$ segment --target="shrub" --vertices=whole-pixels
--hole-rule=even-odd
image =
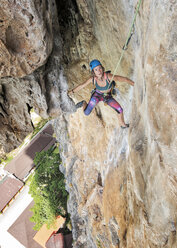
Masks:
[[[61,163],[61,159],[59,153],[56,153],[56,149],[51,148],[47,151],[43,151],[36,154],[34,161],[36,168],[34,175],[30,184],[30,188],[29,192],[34,200],[34,206],[32,209],[33,215],[30,220],[35,223],[34,230],[39,230],[42,225],[46,223],[49,227],[54,221],[58,215],[65,217],[67,216],[67,198],[68,194],[65,188],[65,183],[64,176],[59,170],[59,164]]]

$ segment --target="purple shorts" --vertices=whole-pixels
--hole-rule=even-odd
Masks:
[[[109,105],[111,107],[118,113],[119,113],[119,114],[123,112],[123,110],[119,103],[112,97],[111,93],[109,93],[105,95],[103,94],[105,93],[102,93],[96,90],[92,95],[87,106],[84,111],[85,115],[89,115],[92,111],[95,106],[101,101],[103,101]]]

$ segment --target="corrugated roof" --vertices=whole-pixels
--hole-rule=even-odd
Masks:
[[[54,134],[53,133],[53,129],[51,124],[48,125],[48,126],[33,139],[28,146],[21,151],[5,168],[5,170],[6,170],[12,174],[13,174],[18,178],[22,180],[28,175],[34,166],[34,164],[33,162],[36,152],[40,152],[43,150],[48,150],[56,141],[56,139],[50,135]]]
[[[34,238],[34,240],[40,244],[41,246],[45,248],[46,247],[45,244],[50,237],[54,232],[57,232],[60,227],[64,224],[65,220],[63,217],[59,216],[56,220],[54,225],[49,229],[48,229],[46,224],[45,223],[37,233]]]
[[[64,235],[61,233],[54,233],[49,239],[46,243],[46,248],[72,248],[72,235],[71,233],[66,235]]]
[[[6,176],[0,183],[0,211],[2,211],[5,207],[18,192],[23,186],[24,185],[21,181],[17,179],[13,176]]]
[[[43,248],[38,243],[33,240],[33,238],[37,232],[38,231],[33,230],[33,228],[35,224],[33,223],[29,220],[32,215],[33,215],[32,211],[29,210],[33,207],[34,201],[32,201],[28,206],[17,219],[8,230],[9,233],[23,245],[27,248]]]
[[[45,248],[62,248],[66,247],[64,245],[64,237],[62,233],[56,233],[58,234],[53,234],[48,241],[47,241],[45,246],[47,247]]]

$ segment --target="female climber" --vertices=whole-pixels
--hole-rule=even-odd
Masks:
[[[123,111],[122,107],[120,105],[112,96],[111,90],[113,85],[112,86],[111,80],[113,75],[112,74],[108,72],[108,73],[104,72],[104,68],[100,62],[100,61],[95,59],[90,62],[90,68],[92,72],[93,76],[91,77],[85,82],[79,85],[73,89],[69,91],[69,93],[73,93],[77,92],[86,86],[93,83],[96,87],[93,93],[92,94],[90,99],[88,103],[88,105],[86,101],[82,101],[76,104],[76,108],[83,107],[84,115],[89,115],[93,109],[100,101],[104,101],[106,103],[115,110],[118,114],[118,118],[121,128],[125,128],[129,127],[129,124],[125,124],[124,120]],[[114,77],[114,81],[125,82],[133,86],[134,82],[128,78],[116,75]]]

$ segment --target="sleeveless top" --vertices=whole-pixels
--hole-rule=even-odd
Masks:
[[[95,84],[96,88],[97,89],[103,91],[110,89],[111,89],[112,85],[112,82],[110,85],[109,80],[106,73],[104,71],[104,77],[106,80],[106,85],[103,87],[99,86],[96,80],[96,76],[95,79],[93,76],[93,83]]]

